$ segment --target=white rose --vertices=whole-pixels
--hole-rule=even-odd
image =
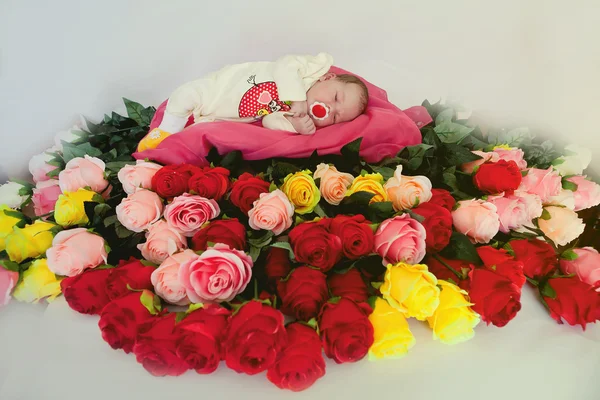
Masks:
[[[55,145],[59,152],[63,150],[62,140],[63,141],[68,143],[72,143],[78,141],[82,142],[86,135],[81,129],[78,125],[74,125],[73,127],[68,130],[59,132],[55,135],[54,139]]]
[[[48,164],[54,157],[47,153],[52,153],[57,151],[57,149],[54,145],[53,147],[48,149],[44,152],[33,156],[29,162],[29,171],[33,177],[34,182],[38,182],[45,181],[51,178],[47,177],[47,173],[57,168],[56,167]]]
[[[0,205],[5,205],[11,208],[16,209],[20,208],[23,203],[29,198],[29,195],[20,195],[19,192],[24,186],[16,182],[10,181],[0,186]]]
[[[591,151],[587,148],[576,145],[570,145],[565,147],[566,155],[558,158],[554,163],[553,168],[559,172],[562,176],[575,175],[581,175],[591,162],[592,156]]]
[[[575,197],[573,191],[569,190],[562,189],[559,195],[549,197],[545,205],[552,205],[563,206],[571,210],[575,210]]]

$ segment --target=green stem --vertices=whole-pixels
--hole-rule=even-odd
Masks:
[[[255,278],[254,280],[254,298],[257,299],[258,299],[258,282]]]
[[[443,265],[447,268],[458,277],[458,278],[462,280],[466,278],[462,274],[457,271],[447,263],[443,260],[436,254],[435,253],[431,255]]]
[[[535,280],[528,277],[526,277],[527,281],[534,286],[538,287],[540,283]]]

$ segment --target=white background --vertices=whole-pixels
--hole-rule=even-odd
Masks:
[[[270,60],[287,53],[331,52],[339,66],[355,72],[388,90],[391,100],[402,108],[421,103],[422,99],[455,98],[495,120],[516,120],[542,131],[545,137],[574,141],[594,150],[593,171],[600,173],[599,115],[600,71],[600,5],[595,1],[493,1],[471,0],[439,1],[338,1],[306,0],[301,2],[229,1],[220,3],[197,0],[159,1],[1,0],[0,5],[0,131],[1,137],[0,182],[8,176],[24,177],[28,158],[50,146],[55,132],[69,128],[82,114],[96,121],[112,110],[122,111],[121,96],[156,106],[178,85],[227,64],[255,60]],[[419,324],[413,324],[418,343],[407,358],[397,361],[337,366],[329,362],[327,376],[305,394],[293,395],[276,390],[263,377],[243,377],[224,369],[206,378],[191,373],[179,378],[153,379],[129,356],[111,350],[101,339],[95,320],[74,313],[61,300],[49,307],[14,304],[0,311],[0,400],[77,399],[255,398],[260,399],[348,398],[477,399],[597,399],[600,370],[600,330],[596,325],[583,334],[580,329],[556,324],[526,289],[523,309],[516,320],[504,329],[480,326],[474,341],[450,348],[431,340],[430,332]]]

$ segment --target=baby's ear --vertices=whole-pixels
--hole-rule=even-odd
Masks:
[[[332,79],[337,77],[337,74],[336,74],[332,72],[329,72],[319,78],[319,81],[324,81]]]

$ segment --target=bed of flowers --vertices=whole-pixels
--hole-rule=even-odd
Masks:
[[[99,316],[99,332],[110,347],[129,353],[154,376],[179,375],[191,369],[202,375],[214,372],[221,364],[241,374],[261,374],[278,387],[295,391],[304,390],[325,375],[325,356],[342,363],[404,357],[416,343],[407,321],[412,318],[430,326],[433,338],[450,346],[471,339],[481,324],[505,327],[520,311],[522,290],[536,290],[554,320],[583,327],[600,319],[600,263],[598,225],[599,186],[583,174],[590,161],[589,152],[576,146],[557,148],[549,141],[539,141],[524,127],[482,131],[442,104],[424,103],[435,122],[421,129],[423,142],[375,165],[360,160],[360,139],[346,145],[339,155],[322,156],[316,151],[308,159],[243,160],[240,152],[209,155],[205,166],[159,164],[131,158],[139,141],[146,133],[155,110],[125,99],[128,117],[113,113],[98,124],[88,122],[56,136],[55,145],[29,162],[33,183],[14,180],[0,186],[0,306],[14,299],[24,302],[49,302],[62,295],[73,311]]]

